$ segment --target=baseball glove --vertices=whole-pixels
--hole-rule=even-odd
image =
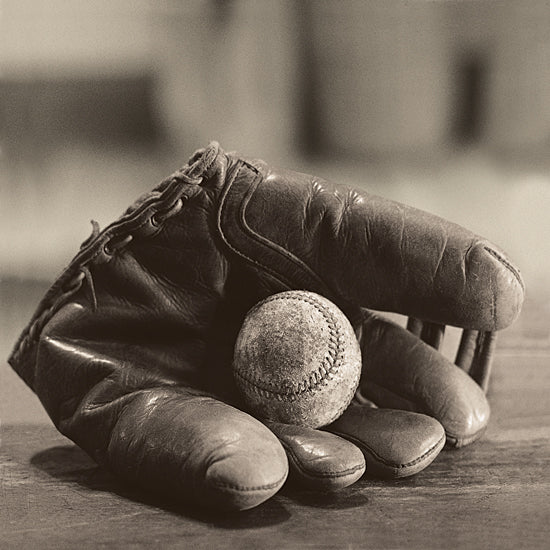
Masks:
[[[324,490],[350,485],[366,472],[382,476],[405,476],[420,471],[436,457],[446,440],[451,447],[469,443],[481,435],[489,420],[489,406],[485,396],[495,331],[510,324],[519,313],[523,299],[523,283],[517,269],[496,246],[460,227],[419,210],[307,175],[272,168],[262,161],[249,161],[211,144],[191,157],[190,162],[137,201],[120,218],[100,232],[97,228],[47,293],[9,358],[13,367],[38,396],[56,427],[97,461],[122,478],[177,499],[228,509],[250,509],[273,495],[285,482],[289,469],[295,479]],[[244,412],[230,369],[234,342],[246,312],[262,298],[291,288],[312,291],[329,298],[345,312],[355,328],[363,353],[363,375],[355,401],[335,423],[322,430],[263,423]],[[455,365],[438,352],[445,324],[465,328]],[[373,310],[397,312],[411,317],[408,330],[376,314]]]

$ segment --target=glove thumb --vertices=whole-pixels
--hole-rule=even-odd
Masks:
[[[282,446],[269,429],[249,415],[213,398],[202,396],[191,396],[172,389],[155,389],[156,395],[141,395],[125,408],[113,430],[107,453],[108,466],[118,475],[158,492],[208,507],[229,510],[242,510],[255,507],[275,494],[285,482],[288,472],[288,462]]]

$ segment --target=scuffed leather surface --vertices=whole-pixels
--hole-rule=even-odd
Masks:
[[[364,452],[368,472],[382,477],[397,478],[410,476],[422,470],[435,459],[445,443],[445,433],[441,424],[433,418],[423,414],[409,413],[399,410],[370,408],[366,410],[357,406],[351,406],[328,429],[351,440]]]
[[[334,296],[337,302],[345,301],[371,309],[393,311],[440,323],[484,330],[495,330],[505,327],[516,318],[523,300],[523,284],[518,272],[492,244],[457,225],[417,209],[303,174],[287,171],[273,171],[260,161],[261,176],[252,185],[238,176],[232,186],[233,194],[222,203],[222,219],[230,226],[222,232],[228,243],[243,255],[250,256],[284,281],[287,270]]]
[[[436,322],[484,330],[503,329],[518,315],[523,298],[523,285],[517,270],[494,245],[455,225],[409,207],[307,175],[273,169],[261,161],[249,161],[223,151],[215,143],[195,154],[187,165],[140,199],[118,220],[87,241],[44,298],[16,345],[9,362],[39,397],[56,426],[98,461],[124,478],[155,490],[201,503],[241,509],[255,506],[276,492],[285,481],[289,464],[282,446],[268,428],[244,412],[231,376],[230,363],[235,339],[246,312],[261,299],[282,290],[303,289],[323,294],[344,310],[357,329],[364,356],[362,387],[384,406],[393,407],[395,395],[433,418],[416,427],[411,413],[355,408],[348,425],[338,427],[369,456],[388,456],[392,464],[409,463],[431,451],[443,425],[451,442],[465,443],[480,435],[489,417],[486,398],[427,345],[392,328],[381,329],[368,310],[391,310]],[[314,455],[335,456],[334,441],[316,438]],[[377,415],[379,430],[359,429],[357,415]],[[304,436],[287,438],[295,456],[304,456]]]
[[[357,446],[331,433],[282,423],[266,422],[267,426],[276,434],[287,452],[289,461],[290,471],[298,482],[312,489],[330,491],[345,487],[357,481],[365,472],[366,464],[363,454]]]
[[[399,326],[384,320],[371,313],[366,313],[361,330],[361,339],[363,354],[363,375],[361,389],[362,394],[376,403],[384,403],[384,406],[424,413],[436,418],[444,427],[447,435],[447,441],[450,446],[459,447],[474,441],[484,432],[490,417],[490,407],[483,391],[470,376],[443,357],[433,348]],[[415,368],[406,368],[408,364],[415,365]]]

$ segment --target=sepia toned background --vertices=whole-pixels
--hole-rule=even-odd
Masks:
[[[472,229],[502,246],[520,267],[528,285],[528,304],[535,303],[539,311],[550,312],[550,2],[543,0],[417,1],[375,1],[149,0],[0,0],[0,295],[2,354],[6,355],[45,288],[70,259],[91,230],[91,218],[103,227],[115,219],[135,198],[186,162],[194,150],[215,139],[228,150],[352,185],[434,212]],[[5,365],[0,371],[4,388],[1,413],[4,423],[46,419],[37,401]],[[539,342],[550,342],[550,327],[529,324]],[[29,304],[21,309],[18,291]],[[515,330],[524,331],[521,319]]]
[[[550,0],[0,0],[0,545],[2,549],[119,548],[330,548],[485,549],[547,548],[550,537],[550,153]],[[458,450],[444,450],[426,470],[406,479],[378,480],[366,475],[353,486],[333,494],[316,493],[288,484],[268,502],[241,515],[202,516],[200,511],[170,503],[123,484],[55,430],[36,397],[7,365],[6,358],[46,289],[90,234],[92,218],[104,227],[118,217],[135,198],[185,163],[194,150],[218,139],[223,148],[347,184],[442,215],[498,243],[521,268],[527,285],[526,304],[518,321],[499,335],[488,396],[492,413],[487,431],[477,443]],[[458,329],[447,329],[443,352],[450,357],[456,349]]]

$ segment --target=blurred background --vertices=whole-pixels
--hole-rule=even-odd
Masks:
[[[215,139],[226,149],[351,185],[439,214],[491,239],[507,251],[520,267],[528,284],[528,304],[537,305],[529,323],[517,323],[515,330],[532,339],[532,346],[549,345],[550,326],[532,319],[549,319],[550,301],[550,0],[413,1],[389,0],[186,0],[0,0],[0,293],[2,316],[2,352],[6,355],[46,287],[70,259],[91,230],[89,219],[98,220],[102,228],[115,219],[135,198],[185,163],[194,150]],[[0,371],[6,388],[2,417],[7,421],[33,419],[44,413],[20,395],[27,390],[4,365]],[[26,306],[16,297],[23,292]]]

